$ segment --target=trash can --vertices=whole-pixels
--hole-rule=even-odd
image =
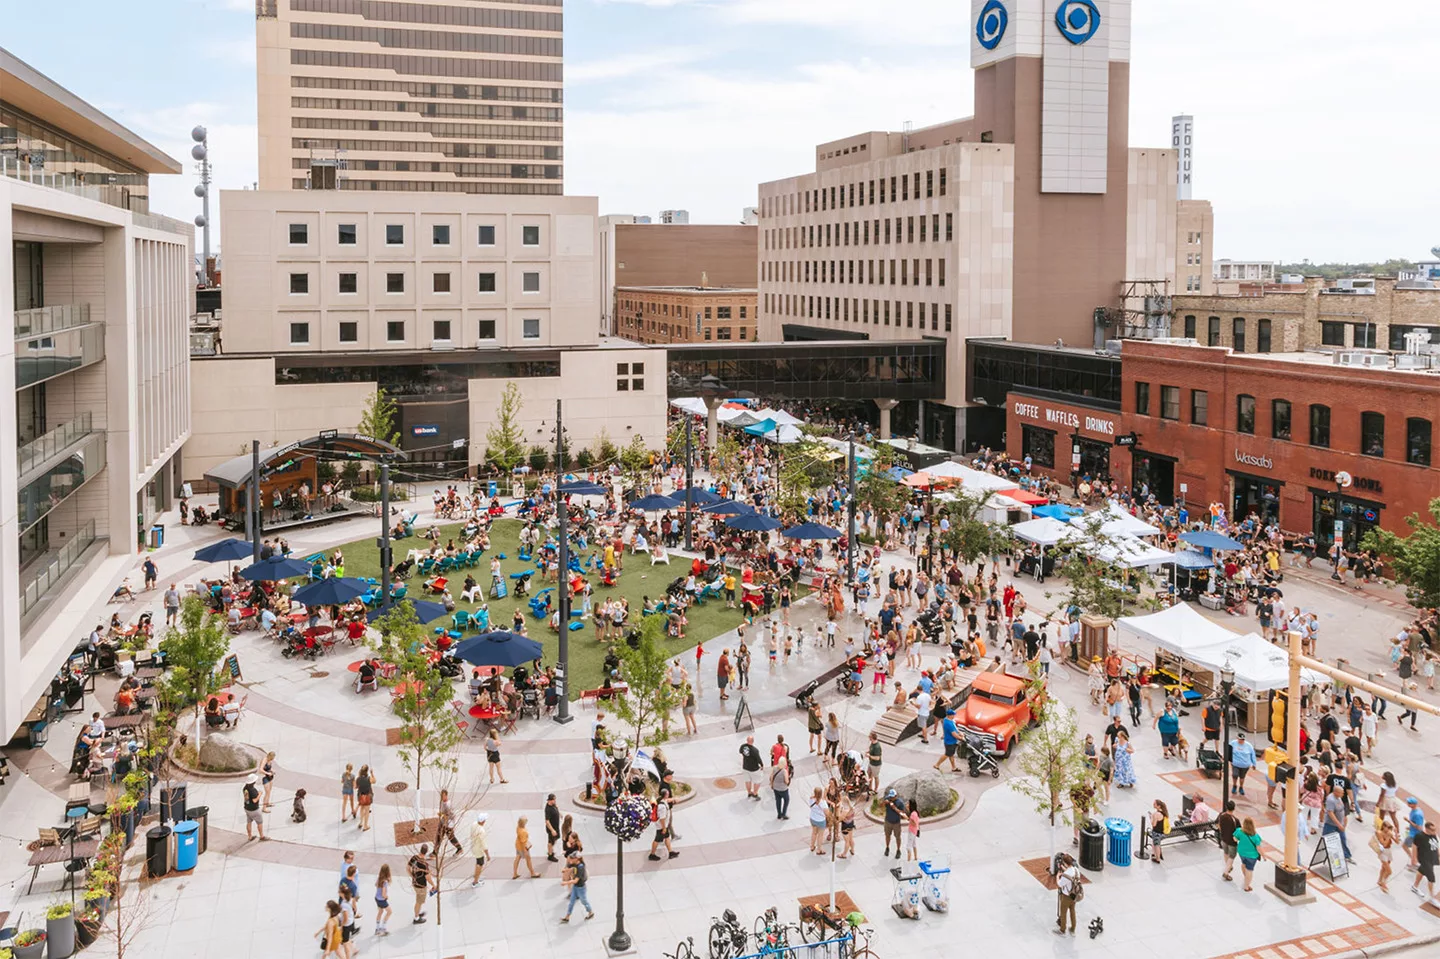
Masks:
[[[151,527],[149,537],[149,548],[156,549],[163,547],[165,534],[165,526],[162,524],[156,524]]]
[[[498,485],[496,481],[491,480],[487,482],[487,497],[493,499],[497,497],[498,491]]]
[[[186,819],[186,801],[187,785],[182,783],[161,788],[159,815],[162,822],[178,822]]]
[[[1128,821],[1120,818],[1107,818],[1104,824],[1109,836],[1109,849],[1107,859],[1110,864],[1119,867],[1128,867],[1131,863],[1131,838],[1134,826]]]
[[[187,820],[176,824],[174,828],[174,834],[176,838],[175,867],[176,871],[186,871],[193,870],[197,864],[199,849],[198,835],[199,831],[199,823]]]
[[[189,808],[187,817],[198,825],[198,853],[203,854],[208,850],[208,806],[203,806]]]
[[[162,825],[151,828],[146,835],[146,858],[148,875],[152,878],[163,878],[170,870],[170,842],[171,828]]]
[[[1105,855],[1105,834],[1099,822],[1093,819],[1088,819],[1081,825],[1079,839],[1079,866],[1090,871],[1103,871]]]

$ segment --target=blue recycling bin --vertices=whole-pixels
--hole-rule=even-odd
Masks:
[[[492,480],[487,481],[487,496],[492,499],[496,498],[498,493],[498,485],[496,481]]]
[[[1107,818],[1104,823],[1109,837],[1107,861],[1112,865],[1119,867],[1128,867],[1131,863],[1131,847],[1133,826],[1129,821],[1119,818]]]
[[[183,821],[174,826],[174,833],[176,849],[175,854],[175,871],[187,871],[195,868],[198,862],[199,846],[199,823],[192,821]]]

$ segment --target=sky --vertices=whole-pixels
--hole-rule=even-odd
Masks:
[[[732,223],[755,201],[757,183],[810,171],[815,144],[868,130],[899,130],[908,119],[917,127],[971,114],[973,83],[968,63],[970,4],[965,0],[566,0],[565,178],[567,194],[599,196],[600,213],[655,214],[666,208],[689,209],[692,222]],[[1195,196],[1214,203],[1216,258],[1322,262],[1425,258],[1440,241],[1440,126],[1434,113],[1440,28],[1433,0],[1389,0],[1364,8],[1329,0],[1135,0],[1129,137],[1132,146],[1168,146],[1171,115],[1195,115]],[[222,190],[246,187],[255,181],[254,0],[149,0],[119,16],[113,2],[74,0],[58,8],[9,0],[0,45],[188,164],[186,175],[152,178],[152,208],[189,221],[199,210],[189,158],[191,126],[207,125],[216,182]]]

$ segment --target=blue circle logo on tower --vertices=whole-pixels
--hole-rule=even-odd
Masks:
[[[976,23],[976,32],[977,40],[984,49],[993,50],[998,46],[1002,39],[1008,23],[1008,13],[1001,0],[989,0],[982,9]]]
[[[1062,0],[1056,11],[1055,22],[1060,33],[1070,42],[1077,45],[1087,42],[1098,30],[1100,23],[1100,13],[1093,0]]]

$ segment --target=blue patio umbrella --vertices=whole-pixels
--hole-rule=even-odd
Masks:
[[[586,481],[575,481],[561,484],[559,488],[561,493],[583,496],[605,495],[608,491],[606,487]]]
[[[652,494],[626,503],[627,509],[643,511],[655,511],[672,509],[681,504],[674,499],[660,494]]]
[[[898,482],[906,477],[913,475],[914,471],[900,466],[892,466],[883,472],[885,476],[893,481]]]
[[[687,491],[688,493],[688,502],[693,506],[702,507],[714,505],[722,501],[722,497],[702,487],[679,488],[670,496],[680,505],[684,505],[687,501]]]
[[[392,605],[392,609],[406,603],[410,604],[415,612],[417,621],[423,624],[446,617],[449,613],[443,604],[424,600],[412,600],[406,599],[399,601]],[[368,612],[366,616],[367,622],[371,622],[385,614],[385,610],[377,608]]]
[[[725,524],[730,528],[743,531],[760,532],[766,532],[781,528],[784,524],[772,517],[756,512],[734,516],[725,520]]]
[[[1190,569],[1208,569],[1214,567],[1214,562],[1211,558],[1192,550],[1179,550],[1174,552],[1172,562],[1177,568]]]
[[[817,540],[836,539],[843,535],[839,530],[817,523],[804,523],[783,531],[782,535],[788,538],[804,540]]]
[[[311,565],[301,560],[283,557],[277,554],[268,559],[260,561],[240,571],[241,578],[253,581],[277,581],[297,576],[307,575],[311,569]]]
[[[701,512],[716,515],[741,515],[755,513],[754,508],[741,502],[730,500],[722,500],[712,505],[702,507]]]
[[[203,547],[195,552],[193,559],[203,562],[232,562],[238,560],[250,558],[253,554],[253,544],[245,540],[230,538]]]
[[[370,585],[363,580],[353,577],[330,577],[303,587],[293,594],[292,599],[306,606],[320,606],[343,605],[370,592]]]
[[[1178,537],[1186,542],[1204,549],[1217,549],[1228,550],[1243,549],[1243,544],[1222,534],[1207,530],[1184,532]]]
[[[513,667],[529,663],[541,657],[543,648],[540,642],[512,632],[497,631],[483,634],[462,640],[454,648],[455,657],[477,666]]]
[[[1082,515],[1084,511],[1077,507],[1057,503],[1034,507],[1031,515],[1038,517],[1048,517],[1064,522],[1068,522],[1075,517]]]

